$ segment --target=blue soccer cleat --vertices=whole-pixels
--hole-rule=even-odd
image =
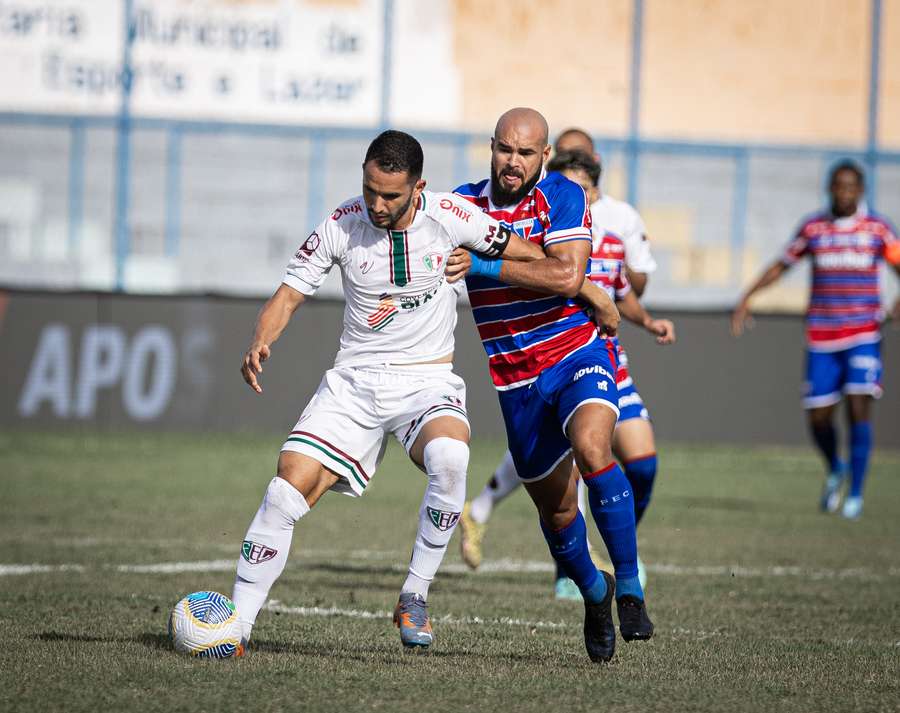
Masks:
[[[561,577],[555,580],[554,592],[556,600],[582,601],[582,595],[574,581],[567,577]]]
[[[846,469],[844,463],[839,463],[835,469],[827,476],[820,502],[820,507],[823,512],[832,513],[836,512],[839,508],[841,499],[841,489],[846,477]]]
[[[856,520],[861,517],[863,506],[863,500],[861,496],[849,496],[845,499],[841,515],[846,519]]]
[[[426,601],[420,594],[402,592],[394,611],[393,622],[399,628],[401,641],[405,648],[420,648],[425,649],[433,643],[433,632],[428,614]]]

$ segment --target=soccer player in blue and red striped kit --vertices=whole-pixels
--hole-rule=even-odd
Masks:
[[[592,245],[590,208],[583,188],[557,173],[546,174],[544,164],[550,154],[547,121],[534,109],[515,108],[500,116],[492,138],[491,178],[458,187],[455,192],[509,227],[536,251],[534,261],[482,260],[476,255],[451,255],[446,273],[451,277],[467,270],[466,282],[474,318],[488,356],[490,373],[498,393],[511,454],[519,476],[538,509],[541,529],[554,559],[579,588],[585,603],[584,640],[591,660],[607,662],[613,655],[616,641],[610,603],[616,599],[622,638],[628,641],[649,639],[653,632],[638,575],[633,495],[625,474],[612,457],[611,440],[619,412],[616,379],[616,357],[610,342],[604,341],[575,297],[584,281]],[[585,521],[577,507],[577,479],[572,472],[572,456],[588,487],[590,510],[610,554],[617,578],[596,569],[588,552]]]
[[[743,295],[732,315],[732,332],[739,337],[749,317],[749,298],[778,279],[796,262],[807,255],[812,261],[812,286],[807,318],[807,366],[804,401],[813,440],[825,459],[828,471],[820,506],[826,512],[837,512],[848,468],[839,455],[833,416],[839,403],[846,398],[849,430],[849,485],[841,512],[846,519],[861,517],[864,485],[872,441],[870,414],[872,401],[881,396],[880,324],[884,317],[880,299],[878,279],[880,262],[899,250],[897,233],[887,220],[869,210],[864,200],[865,183],[863,170],[855,163],[847,160],[836,165],[829,174],[830,208],[805,220],[779,260],[773,263]],[[900,299],[892,310],[894,318],[900,317]],[[894,260],[894,269],[900,276],[900,267]]]

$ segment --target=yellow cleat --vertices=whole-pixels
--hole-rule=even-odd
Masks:
[[[471,570],[476,570],[482,562],[482,541],[486,526],[475,521],[470,514],[470,503],[466,502],[459,521],[461,555],[463,560]]]

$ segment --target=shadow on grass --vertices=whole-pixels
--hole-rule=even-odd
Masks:
[[[32,636],[33,639],[45,642],[99,643],[103,644],[118,643],[138,643],[149,648],[171,650],[172,646],[169,637],[163,633],[156,633],[144,632],[136,636],[100,636],[76,633],[48,631]]]
[[[252,641],[248,653],[251,657],[256,653],[278,656],[319,657],[370,664],[378,662],[384,665],[413,665],[418,661],[449,661],[455,658],[476,659],[497,664],[505,663],[512,664],[530,663],[540,665],[546,664],[546,656],[542,654],[527,654],[511,651],[487,651],[470,648],[431,649],[427,651],[402,649],[398,641],[396,646],[385,646],[373,641],[368,645],[330,646],[315,642],[289,641],[277,641],[263,639]],[[137,643],[151,650],[172,653],[172,645],[168,636],[162,633],[144,632],[135,636],[98,636],[85,634],[50,631],[31,636],[37,640],[48,642],[63,642],[93,644],[108,644]]]
[[[403,650],[398,642],[396,647],[370,646],[359,646],[352,649],[339,646],[325,646],[315,643],[263,640],[251,640],[248,655],[252,656],[254,652],[277,655],[305,656],[319,658],[323,656],[333,659],[353,661],[371,664],[375,660],[380,660],[383,664],[398,663],[405,665],[416,661],[439,660],[447,660],[455,658],[480,659],[487,661],[518,663],[524,662],[542,664],[546,663],[546,656],[537,654],[525,654],[513,652],[485,652],[469,648],[418,650]]]

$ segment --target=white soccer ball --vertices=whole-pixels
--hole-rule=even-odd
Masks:
[[[217,592],[202,591],[189,594],[176,604],[170,615],[168,625],[169,635],[176,651],[194,656],[208,658],[227,658],[244,654],[241,642],[242,627],[237,617],[235,604],[227,597]]]

